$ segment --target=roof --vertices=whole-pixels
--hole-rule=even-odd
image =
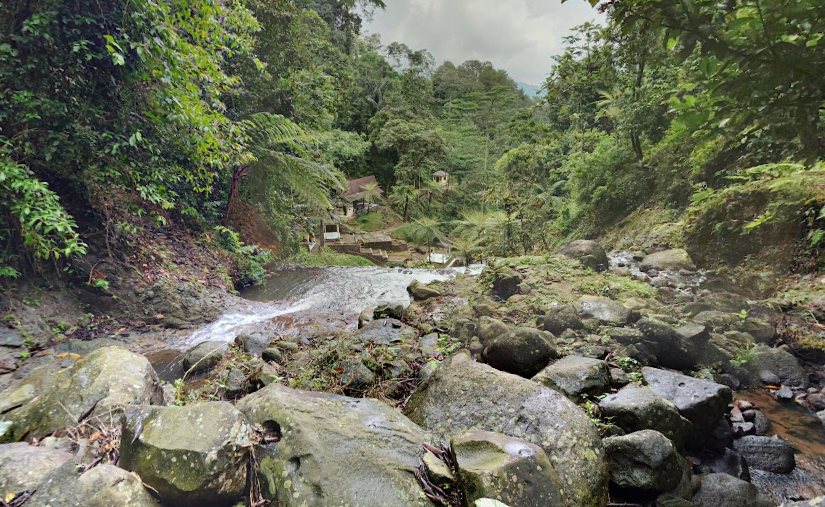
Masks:
[[[434,173],[433,176],[448,176],[448,173],[440,170]]]
[[[366,195],[365,186],[371,184],[379,185],[374,175],[362,178],[348,181],[348,189],[344,194],[344,198],[348,201],[352,202],[353,201],[362,200]],[[383,194],[383,190],[378,186],[376,191],[380,194]]]

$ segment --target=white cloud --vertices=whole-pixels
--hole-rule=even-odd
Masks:
[[[564,4],[557,0],[387,0],[387,9],[376,11],[372,20],[365,23],[365,32],[380,33],[385,44],[395,41],[402,42],[414,49],[428,49],[440,63],[448,59],[457,64],[470,59],[492,62],[496,67],[506,69],[514,79],[531,84],[540,84],[551,69],[553,56],[563,51],[562,39],[572,27],[588,21],[603,21],[604,17],[582,0],[570,0]]]

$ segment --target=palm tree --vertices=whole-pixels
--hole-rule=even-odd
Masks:
[[[452,250],[456,251],[464,258],[466,267],[470,265],[474,255],[481,253],[482,249],[478,241],[459,237],[452,240],[450,245]]]
[[[443,233],[441,230],[442,223],[432,218],[427,217],[423,217],[407,225],[406,228],[407,237],[415,244],[421,246],[427,245],[427,256],[428,262],[430,257],[432,243],[437,239],[443,238]]]
[[[362,186],[364,192],[364,196],[363,201],[370,203],[374,203],[377,197],[381,197],[382,191],[377,183],[368,183]]]
[[[286,188],[303,203],[315,209],[331,209],[330,191],[334,189],[344,189],[346,179],[343,173],[329,164],[323,164],[311,159],[304,144],[316,141],[318,136],[306,132],[299,126],[290,120],[280,115],[268,113],[257,113],[239,124],[248,138],[250,149],[250,160],[237,166],[233,172],[230,187],[229,199],[226,211],[226,220],[230,216],[239,196],[239,190],[242,179],[252,173],[259,173],[266,176],[267,188],[260,189],[264,194],[263,199],[268,199],[271,189]]]
[[[481,244],[500,233],[501,228],[507,219],[506,213],[502,211],[482,212],[476,211],[462,214],[463,219],[454,221],[455,231],[460,237],[472,240],[477,241]]]

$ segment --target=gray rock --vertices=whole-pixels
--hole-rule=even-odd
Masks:
[[[281,349],[273,347],[262,350],[261,357],[264,361],[270,362],[279,363],[283,360],[283,353]]]
[[[385,345],[414,340],[418,339],[418,333],[411,327],[394,318],[379,318],[359,329],[353,335],[364,341]]]
[[[512,296],[518,294],[519,290],[519,286],[522,282],[522,279],[518,273],[508,268],[503,268],[493,274],[492,294],[497,297],[503,300],[506,300]]]
[[[440,366],[441,362],[436,360],[431,360],[424,364],[419,371],[418,377],[425,380],[431,377],[432,375],[437,369]]]
[[[485,362],[494,368],[528,378],[532,377],[548,364],[550,360],[559,357],[551,334],[545,331],[522,327],[523,328],[514,328],[512,332],[497,338],[490,343],[484,351]]]
[[[605,251],[597,242],[589,240],[577,240],[570,243],[561,249],[559,253],[566,257],[578,260],[585,266],[597,271],[604,271],[609,266],[609,260]]]
[[[597,395],[610,391],[610,381],[609,366],[605,361],[577,356],[567,356],[548,366],[535,376],[532,380],[557,391],[576,401],[583,395]]]
[[[690,324],[676,328],[675,331],[687,344],[697,346],[708,342],[711,338],[710,331],[707,326],[698,324]]]
[[[623,345],[632,345],[641,342],[644,338],[643,333],[637,329],[625,327],[609,327],[603,329],[603,332],[611,339]]]
[[[658,431],[674,442],[679,447],[683,446],[691,430],[692,424],[680,415],[678,409],[669,401],[655,394],[650,388],[628,385],[615,394],[605,397],[599,404],[600,412],[603,417],[612,418],[613,422],[626,432],[631,433],[649,429]]]
[[[431,506],[413,476],[418,466],[423,444],[428,438],[422,430],[388,405],[373,399],[356,399],[324,393],[300,391],[273,384],[241,400],[237,407],[255,424],[259,424],[281,434],[280,442],[257,449],[256,454],[260,462],[259,476],[264,496],[275,504],[287,507],[342,507],[348,505],[370,507],[393,506]]]
[[[610,368],[611,386],[615,388],[622,388],[631,383],[632,381],[630,375],[623,370],[618,368]]]
[[[760,386],[763,376],[765,380],[774,381],[778,378],[780,382],[769,385],[781,385],[803,389],[809,386],[808,375],[795,357],[785,350],[778,348],[771,348],[760,345],[748,351],[745,359],[737,373],[740,380],[743,384],[751,386]]]
[[[453,324],[451,328],[450,335],[454,338],[458,339],[461,343],[466,344],[472,337],[477,336],[477,324],[475,320],[467,319],[458,319]]]
[[[575,309],[572,305],[557,305],[549,308],[544,318],[543,328],[555,335],[559,335],[568,329],[578,330],[585,328]]]
[[[778,438],[751,435],[734,441],[733,447],[745,460],[751,468],[762,470],[779,474],[787,474],[793,471],[795,464],[794,449],[789,443]]]
[[[422,284],[415,279],[407,288],[407,291],[415,301],[422,301],[437,297],[441,295],[440,291],[433,289]]]
[[[18,332],[8,328],[4,325],[0,325],[0,346],[11,347],[19,348],[25,346],[25,340]]]
[[[659,364],[664,367],[682,370],[693,369],[697,363],[694,355],[695,345],[689,342],[673,327],[665,323],[650,319],[641,319],[637,324],[638,329],[643,333],[646,346],[656,357]]]
[[[630,323],[633,319],[633,312],[624,306],[619,302],[605,297],[595,296],[584,296],[579,299],[578,304],[583,315],[593,318],[606,325],[624,325]]]
[[[756,435],[763,436],[770,432],[772,427],[770,420],[767,417],[762,411],[756,411],[753,422]]]
[[[251,334],[243,334],[236,336],[234,343],[238,346],[242,347],[244,351],[252,355],[256,355],[264,350],[269,344],[272,336],[261,333],[253,333]]]
[[[373,314],[375,319],[386,319],[386,318],[399,320],[403,319],[405,312],[404,306],[400,304],[380,304],[375,307]]]
[[[459,478],[464,500],[469,505],[482,498],[496,498],[511,507],[527,507],[566,506],[563,485],[544,451],[541,447],[518,438],[497,433],[482,431],[471,431],[452,438],[451,447]]]
[[[647,255],[641,262],[640,269],[645,272],[653,270],[661,271],[668,270],[676,272],[683,269],[690,271],[695,271],[696,267],[689,255],[684,249],[673,249]]]
[[[5,498],[9,493],[17,495],[26,491],[32,492],[40,488],[47,478],[69,460],[73,456],[65,451],[38,446],[31,446],[25,442],[0,445],[0,494]]]
[[[143,485],[141,478],[122,469],[109,464],[99,465],[78,476],[75,463],[67,463],[48,478],[44,483],[26,503],[26,507],[157,507],[157,503]]]
[[[737,327],[739,331],[746,333],[752,336],[757,343],[768,344],[773,341],[776,333],[774,327],[769,323],[759,319],[749,317],[747,319],[740,321]]]
[[[697,507],[775,507],[774,503],[759,492],[755,485],[726,474],[715,473],[704,477],[700,488],[692,500]]]
[[[653,392],[674,404],[682,416],[689,420],[693,425],[693,430],[689,439],[689,444],[696,444],[704,440],[711,434],[726,410],[728,405],[732,400],[732,393],[729,387],[705,380],[698,379],[673,372],[648,367],[644,367],[642,371],[643,375]]]
[[[583,411],[564,396],[539,384],[473,361],[468,354],[459,354],[446,360],[431,378],[411,396],[405,412],[412,420],[431,432],[437,440],[444,440],[458,432],[474,429],[497,432],[521,438],[542,447],[559,475],[567,484],[565,494],[570,505],[589,507],[604,506],[607,500],[607,465],[598,432],[590,419]]]
[[[347,389],[356,390],[362,390],[367,389],[375,383],[375,375],[370,369],[366,367],[360,359],[354,358],[341,361],[340,367],[343,371],[341,375],[341,385]]]
[[[477,335],[482,345],[486,347],[500,337],[508,334],[514,329],[501,321],[490,317],[482,317],[478,320],[477,329]]]
[[[478,337],[473,337],[470,341],[467,346],[467,350],[470,352],[471,356],[475,359],[482,359],[481,357],[485,349],[485,348],[480,341]]]
[[[623,436],[606,438],[603,442],[609,462],[611,481],[621,487],[660,492],[668,492],[677,488],[682,481],[688,467],[687,463],[678,453],[672,442],[658,431],[644,430]]]
[[[369,307],[362,311],[359,315],[358,324],[359,329],[365,326],[373,321],[374,319],[375,308]]]
[[[747,463],[740,453],[726,447],[722,454],[710,457],[703,457],[699,466],[699,472],[704,474],[715,473],[723,473],[745,481],[750,482],[751,478],[749,468]]]
[[[229,350],[229,344],[225,342],[213,341],[209,341],[199,344],[189,351],[184,359],[183,364],[185,370],[189,371],[190,369],[195,372],[210,370],[217,366]]]
[[[211,402],[179,407],[134,406],[127,408],[122,421],[123,433],[120,450],[120,466],[140,475],[141,479],[157,491],[165,504],[174,507],[187,507],[193,505],[216,507],[231,506],[240,499],[246,486],[248,460],[252,437],[251,426],[244,416],[227,402]]]
[[[656,507],[695,507],[695,504],[689,501],[677,496],[672,494],[667,493],[660,496],[656,499]]]
[[[120,348],[108,347],[98,350],[79,360],[70,368],[51,374],[47,380],[40,374],[49,374],[49,369],[32,372],[37,381],[30,383],[23,382],[19,388],[10,389],[9,398],[22,397],[21,406],[4,414],[1,418],[12,425],[0,437],[0,442],[11,442],[34,438],[41,438],[63,428],[74,426],[83,418],[119,412],[123,406],[138,404],[163,404],[163,393],[154,369],[145,357]],[[5,391],[0,398],[0,406],[4,405]],[[26,400],[27,393],[34,396]]]
[[[793,502],[787,502],[782,504],[781,507],[821,507],[825,506],[825,496],[820,496],[813,499],[805,501]]]
[[[429,357],[434,356],[438,354],[439,342],[439,335],[436,333],[430,333],[421,338],[420,343],[421,352],[424,356]]]
[[[697,324],[704,325],[714,330],[723,330],[737,323],[740,319],[738,316],[731,313],[715,311],[705,311],[693,316],[692,321]]]

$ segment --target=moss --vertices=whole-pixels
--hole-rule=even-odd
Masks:
[[[365,232],[372,232],[380,230],[384,228],[384,223],[382,214],[379,212],[371,212],[357,219],[356,224],[357,228]]]
[[[320,254],[310,252],[303,250],[286,261],[286,264],[294,264],[311,267],[334,266],[357,267],[366,267],[375,266],[375,264],[363,257],[335,252],[330,249],[323,249]]]

